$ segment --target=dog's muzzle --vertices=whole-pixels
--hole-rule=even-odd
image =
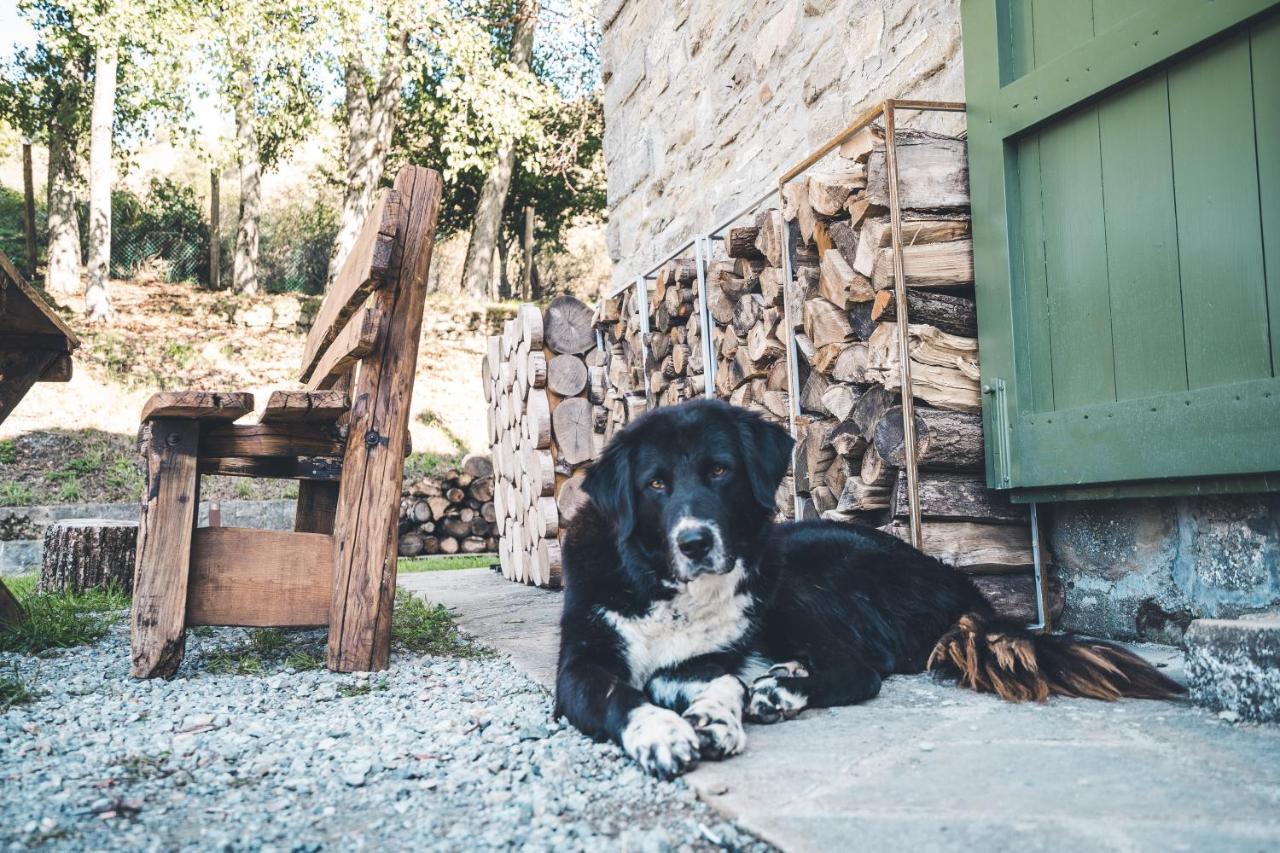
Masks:
[[[732,566],[726,557],[722,539],[718,526],[712,523],[686,518],[677,523],[670,535],[670,548],[677,573],[685,579],[691,579],[701,575],[726,573]]]

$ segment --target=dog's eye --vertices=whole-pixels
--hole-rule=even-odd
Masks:
[[[720,464],[716,464],[711,467],[710,472],[711,476],[715,478],[720,478],[728,474],[728,470],[727,466]]]
[[[664,491],[667,485],[664,479],[658,478],[654,478],[648,484],[649,488],[656,491]]]

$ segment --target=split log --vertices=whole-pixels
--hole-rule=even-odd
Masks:
[[[840,214],[847,200],[858,190],[863,189],[866,185],[866,175],[864,167],[857,165],[842,173],[810,173],[807,180],[808,200],[809,205],[816,214],[828,217],[834,217]]]
[[[902,209],[931,209],[967,207],[969,203],[968,164],[964,140],[916,131],[898,130],[896,147],[899,178],[899,202]],[[886,151],[882,144],[869,153],[866,169],[867,185],[865,195],[871,203],[887,207],[889,203]]]
[[[876,294],[869,281],[864,277],[854,272],[840,252],[833,249],[822,254],[820,268],[819,289],[824,298],[839,307],[845,307],[852,303],[871,301]]]
[[[925,244],[963,240],[970,236],[970,223],[968,218],[935,218],[906,219],[902,223],[902,246],[909,247]],[[871,275],[877,258],[881,251],[892,245],[891,221],[887,216],[865,220],[858,234],[852,265],[864,275]]]
[[[39,587],[40,591],[78,593],[91,589],[99,589],[113,586],[126,593],[132,592],[138,530],[138,522],[98,519],[78,519],[53,522],[45,529],[44,552]]]
[[[1037,619],[1034,574],[1022,574],[973,576],[972,580],[1000,618],[1030,624]],[[1064,587],[1057,578],[1049,577],[1048,584],[1047,608],[1054,622],[1060,617],[1065,607]]]
[[[853,331],[846,311],[826,299],[816,298],[805,302],[803,308],[803,325],[805,333],[816,349],[834,343],[849,341],[853,339]]]
[[[968,286],[974,283],[972,240],[957,240],[950,242],[903,246],[903,270],[904,282],[907,287],[928,288]],[[893,260],[894,252],[892,248],[878,249],[871,274],[872,286],[877,290],[892,289],[895,285]]]
[[[1033,565],[1029,527],[1018,526],[978,524],[967,522],[930,522],[922,524],[922,550],[956,568],[969,573],[998,574],[1024,571]],[[909,525],[895,520],[883,529],[909,542]]]
[[[756,220],[757,235],[755,245],[757,249],[766,259],[770,267],[781,268],[783,257],[782,229],[785,227],[782,213],[775,209],[769,209],[758,214]]]
[[[984,465],[982,423],[980,414],[954,412],[917,406],[915,410],[917,461],[920,468],[936,468],[946,470],[981,470]],[[875,427],[873,441],[879,454],[893,467],[905,467],[901,406],[894,406],[886,411]]]
[[[765,255],[756,244],[760,229],[757,225],[736,227],[729,229],[725,242],[726,254],[731,258],[758,259],[765,260]]]
[[[947,334],[924,324],[910,324],[908,346],[910,352],[912,392],[914,396],[936,407],[959,411],[979,411],[981,407],[980,377],[977,340]],[[881,384],[888,388],[902,389],[897,323],[881,323],[868,341],[868,357],[865,375],[867,381]]]
[[[548,348],[559,354],[582,355],[595,345],[592,310],[579,300],[571,296],[563,295],[552,300],[543,314],[543,340]]]
[[[977,326],[975,302],[972,298],[933,291],[908,289],[906,296],[910,323],[928,325],[948,334],[972,338],[977,338]],[[897,322],[896,302],[892,290],[883,290],[876,293],[873,301],[854,304],[850,309],[853,328],[858,339],[867,340],[874,331],[877,322]]]
[[[926,519],[1024,525],[1028,523],[1027,506],[1010,502],[1007,493],[988,488],[980,475],[947,472],[921,471],[918,481],[922,517]],[[905,475],[897,478],[892,509],[895,518],[907,518],[909,511]]]

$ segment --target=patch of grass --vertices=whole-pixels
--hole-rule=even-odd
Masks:
[[[457,468],[460,464],[464,454],[441,454],[429,452],[415,452],[405,459],[404,474],[404,479],[411,482],[438,474],[450,468]],[[423,420],[427,419],[424,413]]]
[[[397,573],[412,573],[442,571],[484,567],[490,567],[496,559],[492,554],[474,554],[462,555],[454,555],[435,556],[412,558],[403,558],[399,560]]]
[[[13,666],[11,674],[0,674],[0,713],[6,712],[11,708],[34,702],[39,696],[18,673],[16,666]]]
[[[17,460],[17,452],[16,443],[12,440],[0,440],[0,464],[14,464]]]
[[[290,635],[281,629],[269,628],[251,629],[247,642],[238,646],[212,651],[204,656],[207,669],[214,674],[227,675],[263,675],[274,669],[276,663],[282,663],[284,667],[300,671],[318,668],[324,664],[324,658],[319,654],[303,649],[292,651],[280,661],[281,654],[294,642]]]
[[[376,691],[385,691],[388,686],[386,678],[375,680],[366,680],[351,684],[340,685],[337,689],[339,695],[347,698],[371,694]]]
[[[98,641],[121,617],[121,612],[129,607],[130,597],[116,586],[77,593],[52,592],[40,593],[35,591],[36,577],[32,574],[9,579],[5,582],[24,607],[27,616],[21,623],[0,628],[0,651],[36,654],[52,649],[68,648]]]
[[[71,480],[63,483],[58,492],[58,501],[61,503],[79,503],[82,498],[82,492],[78,480]]]
[[[473,658],[489,657],[492,652],[461,635],[449,610],[443,604],[428,605],[404,590],[397,590],[392,629],[392,643],[412,652],[452,657]]]
[[[126,456],[117,456],[112,461],[105,474],[105,482],[108,488],[125,495],[132,500],[137,500],[141,498],[144,479],[135,462]]]
[[[455,448],[458,458],[464,455],[467,449],[467,442],[450,429],[441,416],[433,410],[426,409],[419,415],[419,419],[424,425],[438,429]]]
[[[31,488],[21,483],[6,482],[8,483],[0,483],[0,506],[25,506],[34,503],[34,493]]]
[[[179,370],[184,370],[189,367],[196,357],[196,349],[190,344],[185,342],[171,341],[164,346],[163,353],[165,358],[173,362]]]

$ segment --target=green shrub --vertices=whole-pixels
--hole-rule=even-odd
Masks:
[[[315,197],[307,200],[294,202],[265,211],[261,220],[259,276],[266,290],[273,293],[294,292],[318,294],[325,290],[330,252],[338,230],[338,217],[336,209],[322,198]]]

